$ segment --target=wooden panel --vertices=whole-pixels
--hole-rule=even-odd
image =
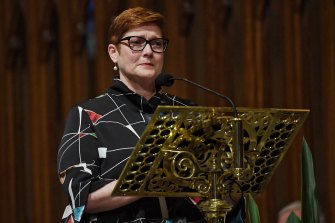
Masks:
[[[40,36],[40,22],[41,14],[43,9],[41,4],[36,0],[29,0],[27,4],[26,12],[27,16],[27,43],[29,55],[27,59],[27,66],[28,82],[29,86],[35,86],[28,89],[29,99],[27,114],[29,118],[28,124],[31,130],[28,134],[29,136],[29,143],[28,148],[31,154],[31,181],[29,182],[31,185],[31,192],[34,204],[32,211],[32,222],[41,222],[46,219],[50,219],[50,202],[46,203],[51,192],[49,182],[47,178],[51,171],[48,158],[49,151],[48,146],[48,120],[46,116],[48,111],[47,104],[46,77],[42,72],[42,68],[39,62],[39,53],[42,46],[39,40]]]
[[[4,161],[5,151],[4,146],[0,148],[0,155],[1,153],[0,162],[0,176],[5,177],[6,175],[6,166]],[[5,115],[1,116],[0,117],[0,144],[2,145],[7,145],[7,143],[5,144],[5,134],[6,132],[4,127],[1,127],[5,125]],[[4,66],[0,64],[0,79],[4,81],[0,81],[0,87],[1,89],[6,89],[4,88],[5,84],[5,76]],[[4,196],[2,201],[0,201],[0,215],[3,216],[5,212],[4,208],[1,208],[5,205],[4,200],[6,200],[5,196]],[[0,61],[3,61],[4,55],[3,45],[4,41],[1,41],[0,46]],[[0,97],[0,104],[4,105],[5,99],[5,95],[4,90],[2,90]],[[0,36],[3,36],[4,31],[1,23],[0,28]],[[4,13],[3,12],[3,6],[1,2],[0,5],[0,14]],[[0,190],[4,190],[5,185],[1,183],[0,188]],[[5,113],[4,109],[1,107],[4,113]]]
[[[301,28],[299,23],[300,19],[300,11],[298,11],[292,1],[283,1],[281,8],[282,12],[283,36],[283,53],[282,57],[283,75],[282,73],[284,91],[282,95],[283,99],[283,107],[290,108],[301,108],[301,104],[302,98],[299,98],[300,86],[301,83],[297,81],[301,75],[301,53],[300,36],[299,28]],[[291,199],[294,200],[300,199],[299,183],[300,177],[299,157],[301,149],[301,137],[299,140],[295,140],[291,146],[290,150],[286,157],[288,163],[284,169],[286,170],[286,176],[284,176],[289,184],[285,189],[285,192],[288,198],[289,203]]]
[[[22,222],[29,209],[24,210],[26,200],[25,191],[26,187],[24,162],[25,158],[25,141],[23,124],[24,116],[24,109],[23,96],[24,87],[22,79],[24,75],[24,56],[23,52],[24,42],[24,36],[21,36],[22,32],[24,18],[22,12],[22,7],[17,2],[9,1],[2,1],[0,12],[2,16],[2,21],[0,35],[2,39],[0,47],[1,58],[0,73],[1,83],[0,87],[2,92],[0,97],[2,114],[0,129],[1,139],[0,160],[1,186],[1,190],[4,191],[3,198],[0,203],[0,216],[5,216],[14,222]],[[17,210],[23,210],[22,215],[17,215]]]
[[[27,149],[29,161],[26,165],[29,171],[27,180],[29,184],[30,191],[26,191],[31,194],[30,200],[26,204],[27,207],[32,201],[31,213],[27,216],[27,220],[34,222],[52,222],[62,214],[59,205],[61,201],[60,197],[54,195],[60,193],[60,188],[55,170],[55,159],[60,136],[59,127],[60,120],[58,117],[59,112],[58,89],[60,84],[57,78],[59,61],[58,54],[57,41],[52,39],[52,37],[57,38],[57,23],[52,23],[53,19],[57,19],[57,15],[55,6],[51,0],[47,3],[36,0],[29,0],[27,4],[26,12],[27,16],[27,50],[30,54],[27,58],[27,95],[29,95],[25,110],[27,119],[26,124]]]
[[[240,8],[242,17],[243,27],[243,49],[244,55],[243,59],[244,89],[245,89],[244,96],[247,99],[243,102],[247,106],[255,106],[256,102],[256,91],[257,93],[256,86],[257,81],[256,78],[256,72],[254,64],[254,52],[255,54],[254,45],[254,30],[253,13],[252,9],[253,3],[251,2],[248,3],[244,2]]]
[[[165,35],[170,41],[167,52],[165,54],[165,61],[164,70],[177,76],[183,76],[187,78],[190,76],[187,72],[186,50],[187,46],[187,35],[183,35],[181,32],[181,28],[183,21],[184,23],[185,18],[182,18],[183,12],[182,1],[177,1],[177,3],[173,1],[165,1],[163,14],[165,15],[166,24]],[[170,93],[178,89],[178,91],[182,98],[187,96],[187,86],[185,86],[185,83],[178,82],[169,89]]]
[[[64,121],[66,115],[70,108],[74,105],[75,101],[73,87],[75,85],[72,79],[72,42],[71,38],[73,29],[72,25],[71,10],[69,3],[69,1],[63,0],[59,2],[59,24],[60,28],[59,43],[60,51],[60,78],[61,82],[60,89],[62,101],[61,114]]]
[[[325,197],[322,203],[322,209],[327,219],[335,219],[335,193],[333,189],[335,184],[334,172],[335,166],[334,158],[335,154],[334,148],[335,142],[334,136],[335,116],[335,62],[335,2],[330,0],[320,3],[321,14],[319,22],[320,27],[321,47],[321,59],[322,99],[322,106],[324,113],[319,116],[318,119],[323,121],[325,147],[318,147],[319,151],[324,151],[324,159],[320,161],[324,164],[323,169],[319,171],[320,175],[324,175],[323,181],[325,186],[321,187],[320,190],[321,194]]]
[[[106,91],[106,89],[110,86],[112,82],[112,78],[114,74],[113,67],[114,66],[107,52],[108,44],[109,39],[107,35],[108,33],[108,29],[113,17],[117,15],[119,7],[119,1],[116,1],[112,4],[110,0],[106,0],[102,1],[98,0],[99,1],[95,1],[96,9],[95,18],[96,16],[96,67],[94,76],[96,85],[96,92],[100,94]]]
[[[86,100],[93,95],[91,89],[94,89],[94,84],[89,86],[91,78],[88,70],[85,36],[85,16],[87,1],[77,1],[60,1],[59,5],[60,25],[60,47],[61,51],[60,62],[61,88],[62,106],[62,113],[64,118],[71,107],[80,102]]]

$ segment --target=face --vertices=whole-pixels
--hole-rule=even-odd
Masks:
[[[110,56],[114,63],[117,63],[119,69],[120,77],[128,86],[136,83],[138,84],[154,86],[154,81],[161,72],[163,65],[164,53],[159,53],[153,52],[149,44],[148,43],[142,51],[134,51],[129,48],[127,39],[117,45],[111,44],[108,47],[108,51]],[[151,40],[157,38],[162,38],[162,33],[160,29],[157,25],[151,24],[137,27],[129,30],[123,35],[121,39],[125,37],[132,36],[137,36],[145,38],[147,40]]]

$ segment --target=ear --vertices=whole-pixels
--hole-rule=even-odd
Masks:
[[[114,63],[117,63],[118,59],[118,55],[119,55],[116,45],[112,44],[109,44],[108,47],[108,53],[111,59]]]

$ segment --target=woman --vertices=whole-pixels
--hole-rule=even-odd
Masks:
[[[168,40],[163,38],[163,15],[149,10],[139,7],[126,10],[114,19],[110,27],[110,43],[108,47],[109,56],[115,65],[114,70],[119,72],[113,84],[104,95],[85,102],[74,108],[69,113],[59,150],[57,166],[62,188],[66,193],[69,201],[62,218],[62,222],[162,222],[162,212],[164,212],[164,205],[160,206],[158,198],[144,197],[123,197],[111,196],[112,191],[123,168],[141,134],[148,123],[148,119],[158,105],[189,105],[190,102],[168,94],[157,92],[155,84],[155,79],[161,72],[163,65],[164,53],[168,44]],[[193,222],[204,222],[203,217],[196,206],[187,198],[166,198],[168,213],[170,219],[181,219]]]

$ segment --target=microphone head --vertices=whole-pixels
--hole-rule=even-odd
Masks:
[[[169,74],[168,74],[163,73],[159,74],[155,81],[156,89],[159,90],[160,90],[162,86],[166,86],[169,87],[173,85],[174,84],[174,80],[173,76]]]

